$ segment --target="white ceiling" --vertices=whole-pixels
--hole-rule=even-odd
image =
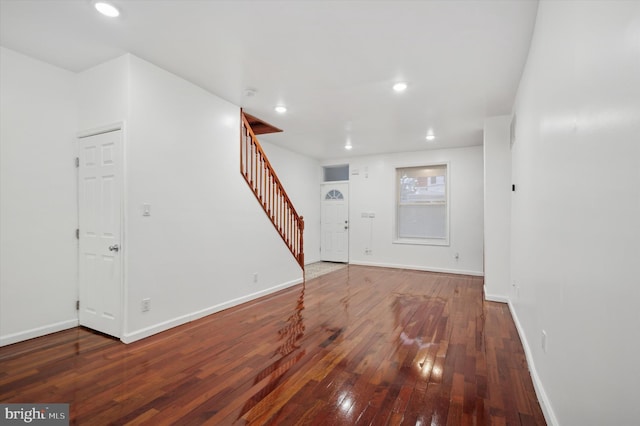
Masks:
[[[264,140],[319,159],[390,152],[481,145],[484,118],[510,113],[529,47],[538,1],[523,0],[373,1],[317,1],[112,0],[122,13],[116,20],[95,13],[90,0],[0,0],[0,44],[66,69],[77,72],[129,52],[174,73],[247,110],[254,115],[283,129],[284,133],[261,136]],[[401,80],[408,82],[408,90],[399,94],[392,90],[393,83]],[[275,104],[285,104],[289,110],[284,116],[273,111]],[[429,143],[424,138],[431,127],[437,138]],[[247,87],[258,91],[252,98],[243,95]],[[348,136],[354,148],[348,152],[343,149]]]

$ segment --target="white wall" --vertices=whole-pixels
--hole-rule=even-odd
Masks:
[[[126,54],[117,58],[86,70],[77,75],[78,87],[78,131],[82,133],[100,128],[106,125],[124,122],[128,116],[129,100],[129,67],[130,55]]]
[[[290,151],[264,141],[260,140],[262,146],[277,174],[299,214],[303,216],[305,221],[304,241],[305,259],[305,265],[320,261],[320,185],[322,181],[322,168],[317,160]]]
[[[484,130],[483,156],[484,160],[484,275],[485,297],[490,300],[506,302],[511,293],[510,278],[510,221],[511,185],[510,116],[491,117],[485,121]]]
[[[76,124],[75,87],[75,75],[71,73],[0,47],[0,313],[0,345],[8,344],[78,325],[75,304],[78,295],[77,276],[77,241],[74,233],[77,226],[76,171],[73,162]]]
[[[302,272],[251,192],[239,171],[239,108],[141,59],[130,56],[129,115],[126,128],[127,184],[126,228],[125,233],[127,314],[124,341],[130,341],[301,281]],[[143,314],[140,308],[142,298],[151,298],[151,311]],[[142,206],[145,202],[151,205],[151,217],[142,217]],[[258,273],[258,282],[254,282],[254,273]]]
[[[324,164],[350,164],[350,208],[349,263],[479,275],[483,275],[483,169],[482,146],[475,147],[380,155],[329,161]],[[393,243],[395,228],[395,169],[399,167],[416,166],[445,162],[449,163],[450,225],[450,246],[399,244]],[[364,212],[375,214],[375,218],[362,218]],[[367,248],[371,249],[371,255],[364,254]],[[458,261],[454,257],[456,253],[460,254]]]
[[[513,181],[518,187],[512,198],[512,277],[519,287],[519,296],[513,298],[512,305],[529,353],[534,379],[544,391],[550,420],[562,425],[636,425],[640,417],[637,384],[640,373],[638,331],[640,327],[640,283],[637,270],[640,248],[640,2],[596,1],[544,2],[540,3],[532,45],[515,106],[517,117],[516,139],[512,153]],[[547,331],[547,353],[541,347],[541,330]]]
[[[239,108],[165,71],[128,54],[75,75],[2,48],[1,53],[2,131],[1,135],[2,173],[0,344],[7,344],[77,325],[77,271],[77,176],[74,162],[77,134],[119,123],[124,123],[125,171],[125,238],[123,243],[125,311],[123,340],[129,342],[302,281],[302,272],[239,173]],[[301,211],[309,217],[307,239],[312,246],[317,239],[317,197],[306,192],[319,186],[318,162],[274,148],[276,163],[295,161],[280,174],[284,181],[294,183],[301,174],[310,180],[293,185],[292,196],[301,200]],[[141,313],[141,299],[151,297],[151,312]],[[151,217],[143,217],[141,208],[143,203],[151,204]]]

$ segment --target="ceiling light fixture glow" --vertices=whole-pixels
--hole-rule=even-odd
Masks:
[[[402,92],[406,90],[407,88],[407,83],[403,82],[399,82],[393,85],[393,90],[397,92]]]
[[[435,139],[435,135],[430,131],[426,136],[426,140],[431,141],[433,141]]]
[[[351,150],[352,148],[351,140],[349,139],[348,138],[344,147],[347,150]]]
[[[120,14],[119,10],[116,7],[109,3],[105,2],[96,2],[94,5],[97,11],[104,15],[108,17],[118,17]]]
[[[282,105],[279,105],[274,108],[275,111],[281,114],[286,112],[287,110],[287,108],[286,107]]]

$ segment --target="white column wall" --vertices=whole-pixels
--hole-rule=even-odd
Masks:
[[[501,116],[487,119],[484,126],[484,141],[483,145],[484,157],[484,259],[485,297],[490,300],[505,302],[512,293],[510,282],[510,237],[511,169],[510,130],[511,116]]]
[[[68,328],[78,325],[75,304],[78,296],[77,271],[77,241],[74,234],[77,223],[76,170],[74,165],[76,118],[76,82],[74,74],[28,57],[5,48],[0,48],[0,346]]]

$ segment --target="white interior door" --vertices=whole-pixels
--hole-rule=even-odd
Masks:
[[[348,188],[348,183],[328,183],[322,185],[321,196],[321,233],[322,237],[321,244],[321,260],[326,261],[341,262],[348,263],[349,242]]]
[[[109,132],[79,139],[79,254],[79,298],[80,302],[79,317],[80,325],[120,338],[122,326],[122,278],[121,245],[121,162],[122,130]]]

